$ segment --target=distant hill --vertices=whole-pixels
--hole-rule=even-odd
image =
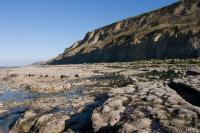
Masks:
[[[142,60],[155,59],[183,58],[196,58],[200,57],[200,0],[183,0],[173,4],[154,11],[143,14],[139,16],[129,18],[95,30],[87,33],[83,40],[78,41],[74,43],[71,47],[67,48],[64,52],[57,57],[45,63],[50,65],[57,64],[82,63],[105,62],[114,62]]]
[[[0,69],[10,69],[19,68],[19,66],[0,66]]]

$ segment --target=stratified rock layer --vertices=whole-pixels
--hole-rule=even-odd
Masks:
[[[130,61],[148,59],[155,59],[178,58],[198,58],[200,55],[200,6],[199,0],[183,0],[171,5],[152,12],[147,13],[139,16],[126,19],[101,28],[95,30],[86,34],[85,38],[83,40],[75,42],[71,47],[66,49],[63,54],[61,54],[56,58],[48,61],[47,64],[59,64],[80,63],[103,62],[126,61]]]

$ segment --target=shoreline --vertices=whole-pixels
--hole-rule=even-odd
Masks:
[[[197,133],[200,128],[200,106],[199,99],[200,68],[198,62],[193,64],[184,62],[182,63],[178,62],[168,63],[161,62],[141,63],[137,62],[131,63],[89,64],[58,66],[50,66],[40,67],[30,66],[21,68],[1,70],[0,80],[4,79],[10,86],[18,87],[29,83],[34,88],[24,89],[31,93],[34,92],[41,93],[41,96],[32,101],[28,99],[24,104],[19,102],[14,105],[10,104],[13,108],[7,112],[10,117],[4,116],[0,112],[0,121],[5,121],[10,120],[6,128],[9,133],[16,132],[34,132],[39,131],[43,133],[59,132],[107,132],[111,131],[122,132],[136,131],[155,132],[166,132],[187,131],[193,133]],[[13,122],[12,116],[18,116],[11,127],[9,124]],[[185,91],[180,91],[180,87],[184,87],[186,84]],[[21,107],[26,106],[27,108],[20,112]],[[193,95],[193,99],[189,97],[189,95]],[[0,107],[0,110],[7,109]],[[66,88],[63,89],[64,84]],[[62,95],[55,95],[59,93]]]

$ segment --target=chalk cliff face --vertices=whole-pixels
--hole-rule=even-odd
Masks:
[[[129,61],[141,60],[156,59],[181,58],[196,58],[200,57],[200,0],[183,0],[163,8],[147,13],[143,14],[139,16],[129,18],[112,24],[95,30],[87,33],[83,40],[78,41],[74,43],[71,47],[67,48],[64,52],[54,59],[48,61],[47,64],[66,64],[102,62]]]

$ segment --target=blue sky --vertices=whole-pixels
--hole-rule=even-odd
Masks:
[[[82,39],[87,32],[103,26],[128,17],[135,16],[148,11],[153,10],[172,3],[176,2],[178,0],[0,0],[0,66],[11,65],[22,65],[37,61],[44,60],[54,57],[63,52],[65,48],[69,47],[76,41]]]

